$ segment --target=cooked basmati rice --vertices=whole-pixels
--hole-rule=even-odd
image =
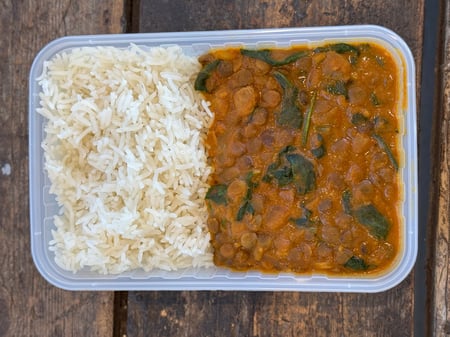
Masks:
[[[139,268],[149,271],[153,269],[174,270],[182,268],[212,265],[212,252],[209,242],[210,238],[206,225],[207,211],[204,199],[208,187],[207,182],[211,170],[207,163],[206,152],[203,142],[212,117],[207,105],[193,87],[193,80],[201,67],[196,58],[184,55],[180,47],[156,47],[144,49],[131,44],[127,49],[108,47],[84,47],[61,53],[45,64],[39,80],[42,90],[40,95],[41,107],[37,111],[49,120],[45,124],[45,138],[42,145],[45,152],[45,169],[51,182],[50,193],[54,193],[62,212],[54,217],[56,229],[52,231],[53,239],[49,244],[50,250],[54,251],[56,262],[61,268],[75,272],[84,269],[106,274],[115,274]]]

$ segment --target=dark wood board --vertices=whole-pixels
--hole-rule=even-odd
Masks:
[[[386,293],[372,294],[295,293],[289,292],[226,292],[222,291],[204,292],[130,292],[128,296],[128,336],[235,336],[262,337],[281,336],[285,337],[310,336],[413,336],[411,306],[413,301],[410,290],[411,286],[409,278],[402,284]],[[400,307],[397,301],[403,302]]]
[[[236,0],[208,0],[204,1],[188,0],[140,0],[139,22],[132,25],[142,32],[178,31],[201,31],[216,30],[294,27],[370,24],[381,25],[393,30],[405,40],[413,52],[418,70],[420,69],[424,9],[424,0],[374,1],[344,0],[323,0],[319,1],[305,0],[250,0],[246,1]]]
[[[121,18],[123,11],[123,1],[65,1],[27,0],[25,1],[2,1],[0,13],[0,77],[0,243],[0,260],[2,269],[0,275],[0,336],[111,336],[113,328],[113,304],[114,294],[110,292],[67,292],[52,286],[39,275],[33,264],[30,251],[30,230],[28,184],[28,76],[32,61],[39,50],[52,40],[65,35],[77,34],[122,32]]]
[[[140,336],[275,336],[413,336],[415,331],[414,322],[415,280],[413,271],[400,285],[383,293],[369,294],[270,292],[147,292],[129,292],[128,297],[128,318],[127,331],[129,335]],[[282,1],[185,1],[141,0],[139,22],[134,25],[141,32],[210,30],[282,27],[297,27],[352,24],[377,24],[391,29],[404,38],[413,52],[417,69],[418,101],[420,84],[424,1],[384,1],[370,2],[353,0],[297,1],[292,0]]]
[[[433,336],[450,336],[450,171],[450,59],[450,2],[447,0],[447,5],[444,10],[445,16],[444,22],[442,60],[438,69],[442,69],[442,81],[441,92],[438,93],[437,104],[442,107],[442,115],[440,126],[437,132],[440,140],[441,146],[438,154],[440,158],[440,164],[438,165],[439,175],[439,187],[435,189],[439,197],[437,208],[437,223],[434,240],[434,254],[435,258],[433,263],[434,267],[433,288],[434,290],[432,308],[433,308],[433,319],[431,332]]]

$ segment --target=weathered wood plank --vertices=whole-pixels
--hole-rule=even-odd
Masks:
[[[420,69],[422,38],[424,0],[411,1],[407,0],[392,1],[328,0],[317,1],[281,0],[252,0],[244,1],[214,0],[200,1],[190,0],[186,1],[180,0],[141,0],[141,11],[139,19],[139,32],[211,30],[292,27],[321,26],[356,24],[372,24],[384,26],[395,31],[408,43],[415,57],[417,69]]]
[[[15,1],[1,1],[0,22],[1,47],[0,52],[0,198],[0,260],[2,268],[0,275],[0,336],[111,336],[113,327],[113,293],[67,292],[51,286],[39,276],[32,262],[30,251],[28,183],[28,164],[27,81],[31,63],[39,49],[55,38],[68,34],[109,33],[122,32],[121,19],[123,8],[123,1],[107,1],[33,0]]]
[[[204,337],[225,336],[271,337],[276,336],[294,337],[299,336],[413,336],[410,304],[405,303],[411,301],[410,278],[397,287],[385,293],[375,294],[347,294],[343,295],[327,293],[314,294],[281,292],[198,292],[129,292],[128,336],[200,336]],[[406,308],[399,307],[395,301],[401,301]]]
[[[288,293],[220,292],[130,292],[128,299],[128,334],[135,336],[189,336],[193,335],[204,336],[228,335],[233,336],[354,336],[414,336],[414,272],[405,281],[395,288],[383,293],[375,294]],[[420,79],[424,1],[388,1],[370,2],[354,0],[297,1],[293,0],[281,1],[241,1],[211,0],[202,2],[175,0],[169,1],[141,0],[141,12],[139,26],[141,32],[209,30],[356,24],[375,24],[384,26],[393,30],[405,39],[414,54],[417,70],[417,84],[419,89]]]
[[[450,127],[450,15],[447,10],[446,16],[445,45],[444,43],[445,55],[443,65],[443,96],[442,109],[443,117],[441,121],[440,140],[441,138],[441,162],[439,171],[440,187],[439,185],[438,221],[436,229],[435,247],[434,276],[433,284],[434,286],[434,313],[433,336],[442,337],[450,335],[450,216]]]

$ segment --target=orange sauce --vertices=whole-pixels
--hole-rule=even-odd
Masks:
[[[211,187],[206,198],[209,211],[208,226],[211,234],[215,264],[237,270],[259,270],[265,272],[322,273],[342,275],[376,273],[390,267],[400,246],[398,207],[401,201],[398,167],[399,155],[398,143],[399,123],[396,113],[398,98],[398,84],[396,64],[388,52],[376,44],[349,44],[339,43],[312,49],[300,47],[290,49],[254,50],[234,48],[215,50],[199,58],[203,68],[195,85],[210,103],[215,118],[208,134],[209,161],[214,170],[210,178]]]

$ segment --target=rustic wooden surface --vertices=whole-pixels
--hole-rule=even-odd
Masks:
[[[128,335],[133,336],[259,336],[412,336],[419,330],[414,325],[415,295],[414,272],[398,286],[386,292],[377,294],[337,294],[309,293],[199,292],[162,292],[158,293],[132,292],[128,293]],[[281,1],[229,1],[225,0],[204,2],[177,0],[168,1],[142,0],[139,27],[140,32],[234,29],[352,24],[377,24],[392,29],[405,39],[414,54],[417,70],[418,100],[420,93],[424,1],[363,1],[351,0],[297,1],[293,0]]]
[[[0,157],[0,313],[0,336],[112,336],[113,326],[113,302],[114,294],[110,292],[69,292],[58,289],[48,284],[38,273],[34,267],[30,252],[28,184],[28,125],[27,121],[28,111],[28,76],[32,60],[40,49],[52,39],[65,35],[95,33],[118,33],[122,31],[121,18],[123,11],[123,1],[104,0],[82,1],[58,0],[54,1],[42,0],[11,1],[5,0],[0,5]]]
[[[442,121],[440,132],[440,137],[442,144],[440,153],[441,161],[439,168],[440,184],[438,191],[439,192],[438,211],[438,218],[436,231],[435,244],[434,281],[434,297],[433,314],[434,320],[432,328],[432,332],[434,336],[450,336],[450,224],[450,176],[449,172],[450,168],[450,12],[450,4],[448,3],[445,21],[446,25],[444,37],[444,54],[442,71],[443,75],[442,92],[442,106],[443,110]]]
[[[386,292],[377,294],[353,294],[269,292],[118,292],[68,292],[55,288],[42,279],[34,267],[30,255],[28,181],[27,80],[32,60],[40,48],[53,39],[64,35],[133,32],[180,31],[304,26],[369,23],[382,25],[392,29],[404,38],[413,52],[417,69],[418,103],[420,99],[424,4],[428,0],[371,1],[349,0],[251,0],[247,1],[229,0],[82,0],[78,1],[64,0],[5,0],[0,3],[0,186],[0,257],[2,269],[0,273],[0,336],[277,336],[420,336],[414,332],[426,331],[433,336],[450,336],[449,212],[450,120],[450,21],[447,13],[446,51],[442,71],[442,120],[437,131],[441,140],[437,195],[437,222],[435,235],[432,285],[427,289],[418,289],[415,283],[418,270],[414,270],[400,285]],[[428,329],[414,329],[414,318],[417,312],[432,320]],[[427,307],[417,308],[417,295],[428,297]]]

